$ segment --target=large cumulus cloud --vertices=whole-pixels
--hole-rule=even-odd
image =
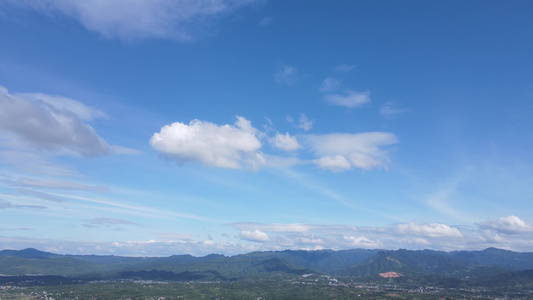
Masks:
[[[6,88],[0,86],[0,130],[5,133],[3,143],[12,145],[21,144],[28,144],[39,149],[56,154],[77,154],[87,157],[93,157],[110,154],[112,148],[87,122],[96,118],[105,117],[103,113],[87,106],[78,101],[69,98],[39,94],[10,94]]]
[[[163,156],[174,159],[179,162],[198,161],[207,166],[238,169],[245,168],[249,168],[256,169],[265,163],[264,155],[258,151],[262,145],[257,135],[258,131],[252,127],[250,122],[242,117],[238,117],[234,125],[218,125],[208,122],[194,120],[187,124],[179,122],[164,126],[159,133],[155,133],[150,140],[151,146],[160,151]]]

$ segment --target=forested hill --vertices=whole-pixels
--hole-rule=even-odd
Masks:
[[[492,248],[481,251],[459,251],[449,252],[426,250],[378,250],[356,249],[335,251],[331,250],[309,251],[297,250],[255,252],[233,256],[227,256],[214,254],[202,257],[196,257],[189,255],[177,255],[166,257],[134,257],[83,255],[60,255],[32,249],[0,251],[0,272],[3,276],[42,275],[66,276],[70,278],[131,279],[183,281],[204,280],[228,281],[294,277],[306,274],[316,274],[360,278],[396,277],[400,280],[418,280],[430,278],[434,280],[464,280],[492,282],[496,284],[505,284],[505,280],[524,281],[533,279],[533,253],[521,253]]]

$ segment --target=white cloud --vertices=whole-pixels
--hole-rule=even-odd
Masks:
[[[209,30],[209,21],[234,11],[243,6],[260,2],[253,0],[214,0],[206,1],[184,0],[175,1],[159,0],[115,0],[111,1],[97,0],[72,1],[68,0],[35,0],[19,1],[13,0],[13,4],[34,9],[47,15],[53,15],[59,13],[66,15],[75,19],[88,29],[108,38],[117,38],[127,40],[149,38],[165,38],[189,41]]]
[[[344,238],[352,247],[363,248],[379,248],[383,246],[380,242],[375,241],[371,240],[364,236],[360,236],[356,237],[352,236],[345,236]]]
[[[265,242],[269,241],[269,236],[265,233],[261,231],[256,229],[257,230],[251,231],[245,230],[241,231],[240,236],[241,239],[250,241],[259,242]]]
[[[341,81],[331,77],[328,77],[324,79],[321,85],[320,90],[322,92],[331,92],[337,90],[341,85]]]
[[[260,230],[265,232],[286,233],[301,233],[308,232],[314,226],[300,223],[295,223],[283,224],[275,223],[271,224],[251,223],[244,222],[242,223],[238,223],[226,224],[240,230]]]
[[[329,170],[335,172],[339,172],[351,169],[352,167],[352,163],[342,155],[337,155],[335,156],[325,156],[318,159],[313,160],[314,163],[321,168]]]
[[[389,102],[384,103],[380,109],[380,115],[387,118],[393,118],[397,116],[398,115],[405,113],[412,111],[411,110],[403,108],[398,108],[395,103],[389,101]]]
[[[266,163],[265,167],[274,168],[288,168],[297,165],[301,165],[306,163],[297,157],[293,156],[268,155],[264,155]]]
[[[68,98],[38,94],[17,94],[11,95],[6,88],[0,87],[0,130],[8,134],[4,138],[10,139],[3,144],[18,145],[23,148],[27,142],[39,149],[58,154],[77,154],[87,157],[92,157],[111,154],[111,146],[97,134],[95,130],[83,121],[98,117],[102,117],[103,113],[86,106],[79,102]]]
[[[258,131],[252,127],[250,121],[238,116],[235,125],[218,125],[208,122],[194,120],[187,124],[176,122],[170,125],[164,126],[159,133],[155,133],[150,140],[150,145],[166,157],[174,159],[181,163],[192,161],[197,161],[206,166],[210,166],[226,168],[240,169],[245,167],[253,169],[257,169],[265,164],[265,159],[262,153],[258,151],[261,147],[261,143],[258,138]]]
[[[367,103],[371,102],[368,92],[360,92],[348,91],[344,94],[329,94],[324,96],[324,100],[329,103],[333,105],[340,106],[348,108],[355,108]]]
[[[301,147],[296,138],[291,136],[287,133],[283,134],[277,133],[274,137],[269,139],[269,141],[275,148],[280,149],[286,151],[294,151],[300,148]]]
[[[107,227],[123,225],[128,225],[141,226],[137,223],[126,220],[113,218],[95,218],[93,219],[87,220],[85,221],[87,222],[82,225],[89,228],[102,227],[100,226]]]
[[[150,240],[109,242],[85,241],[77,239],[73,240],[30,239],[7,237],[0,236],[0,243],[8,249],[22,249],[31,247],[46,251],[63,254],[90,254],[113,255],[136,256],[170,256],[179,253],[187,253],[192,255],[199,256],[215,253],[222,253],[231,255],[251,252],[261,250],[257,245],[253,245],[241,243],[225,242],[205,243],[202,241],[182,239],[178,241],[162,241]]]
[[[454,227],[443,224],[419,224],[415,222],[405,223],[403,231],[399,230],[399,225],[374,227],[356,227],[348,225],[316,225],[297,223],[279,224],[243,223],[226,224],[238,231],[234,239],[227,234],[222,235],[226,237],[222,241],[215,239],[195,238],[189,235],[170,233],[154,233],[164,241],[153,240],[139,241],[118,241],[113,243],[77,240],[58,240],[30,239],[0,236],[0,242],[5,248],[18,249],[32,247],[62,253],[76,254],[87,253],[125,255],[160,256],[187,253],[194,255],[204,255],[215,253],[231,255],[256,251],[264,251],[294,249],[310,250],[317,249],[335,249],[333,250],[360,248],[371,249],[436,249],[445,251],[464,250],[480,250],[490,247],[495,247],[524,252],[531,251],[533,240],[530,232],[517,232],[513,234],[499,234],[493,230],[480,227],[474,228],[464,226]],[[120,220],[108,222],[104,221],[99,225],[121,223]],[[0,207],[10,205],[0,201]],[[518,228],[524,224],[518,221]],[[508,216],[504,220],[512,220]],[[252,244],[247,241],[261,243]]]
[[[288,123],[293,123],[294,121],[293,117],[291,115],[287,115],[285,119]]]
[[[292,66],[284,66],[280,71],[275,74],[275,79],[276,83],[280,84],[284,84],[291,85],[297,82],[298,78],[298,72],[296,68]]]
[[[397,139],[394,134],[385,132],[368,132],[352,134],[344,133],[339,133],[320,135],[309,135],[305,136],[305,140],[319,157],[312,162],[323,168],[335,171],[347,170],[353,168],[371,169],[375,167],[385,167],[389,161],[388,152],[380,148],[382,147],[396,143]]]
[[[19,96],[23,98],[37,102],[41,101],[53,107],[58,110],[63,111],[69,111],[77,115],[81,120],[86,121],[91,121],[98,118],[107,118],[107,115],[103,112],[87,106],[78,101],[65,97],[53,95],[49,95],[40,93],[19,93],[14,96]]]
[[[497,220],[489,220],[478,224],[481,228],[495,231],[500,233],[507,234],[532,233],[533,233],[533,224],[528,224],[524,221],[518,217],[513,215],[511,215],[506,217],[502,217]]]
[[[106,192],[110,189],[104,186],[97,186],[82,184],[66,181],[49,180],[33,179],[25,178],[21,178],[13,181],[8,181],[9,184],[15,186],[27,187],[50,188],[56,189],[75,190],[80,190],[102,192]]]
[[[297,128],[303,129],[304,131],[308,131],[311,129],[312,129],[314,121],[308,119],[306,115],[303,112],[300,116],[299,123],[298,122]]]
[[[306,114],[302,113],[297,124],[294,124],[294,119],[289,115],[286,116],[286,121],[289,123],[293,123],[295,128],[303,129],[304,131],[308,131],[313,128],[314,121],[313,120],[309,120]]]
[[[397,224],[397,229],[399,234],[409,235],[413,235],[429,237],[461,237],[463,236],[459,230],[444,224],[435,223],[427,224],[420,224],[412,222],[413,223],[405,223]]]
[[[238,169],[250,169],[257,170],[263,167],[282,167],[311,162],[322,168],[337,172],[358,168],[369,170],[376,167],[386,168],[389,162],[388,151],[382,147],[396,143],[397,139],[394,134],[385,132],[347,133],[338,133],[319,135],[300,135],[296,138],[288,133],[282,134],[276,132],[272,137],[267,137],[268,131],[276,131],[270,126],[266,127],[267,132],[260,132],[252,126],[249,121],[242,117],[237,117],[238,121],[233,125],[218,125],[208,122],[194,120],[187,124],[179,122],[164,126],[159,133],[155,133],[150,140],[151,146],[160,152],[163,157],[175,160],[179,163],[195,161],[207,166]],[[294,151],[298,149],[311,150],[316,155],[314,160],[302,160],[294,156],[280,156],[265,154],[260,151],[264,137],[274,148],[287,151]],[[303,113],[298,124],[306,129],[311,129],[312,124]],[[288,115],[287,120],[294,123],[292,118]]]
[[[509,236],[490,234],[483,229],[475,231],[464,226],[458,227],[438,223],[426,224],[420,224],[415,222],[398,224],[392,226],[370,227],[358,227],[347,225],[315,225],[298,223],[286,224],[273,223],[272,225],[248,222],[227,224],[240,231],[247,231],[250,235],[257,230],[268,235],[268,240],[262,241],[262,249],[276,250],[285,249],[318,249],[322,248],[335,249],[368,248],[394,249],[402,248],[415,249],[440,249],[445,251],[469,249],[482,249],[490,247],[495,247],[514,249],[518,251],[530,248],[533,244],[533,240],[526,234],[520,234]]]

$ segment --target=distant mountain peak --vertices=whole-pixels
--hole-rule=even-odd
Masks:
[[[59,255],[55,254],[38,250],[34,248],[24,248],[26,249],[18,250],[4,250],[0,251],[0,256],[11,256],[27,258],[48,258],[56,256],[58,256]]]
[[[513,251],[497,248],[493,247],[489,247],[482,251],[483,252],[491,252],[504,253],[508,253]]]

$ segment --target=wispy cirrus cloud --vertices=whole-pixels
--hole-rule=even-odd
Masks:
[[[150,38],[156,38],[173,39],[183,41],[193,41],[199,37],[214,31],[212,21],[231,13],[242,7],[262,2],[255,0],[216,0],[206,1],[184,0],[177,1],[155,0],[150,1],[128,0],[103,1],[97,0],[74,1],[64,0],[29,0],[23,1],[7,0],[12,6],[35,10],[49,16],[62,15],[72,18],[89,30],[97,33],[106,38],[116,38],[124,40],[134,40]]]
[[[406,108],[402,108],[398,107],[396,103],[389,101],[388,101],[381,106],[379,114],[386,118],[394,118],[399,115],[406,113],[411,112],[411,110]]]
[[[111,213],[115,213],[128,214],[134,216],[139,216],[160,219],[170,219],[181,218],[204,221],[211,220],[208,218],[191,214],[166,210],[162,210],[146,206],[141,206],[114,200],[115,199],[103,199],[99,197],[85,197],[81,196],[56,193],[49,193],[58,197],[101,205],[101,210],[105,209],[107,211]]]
[[[258,230],[267,232],[278,233],[292,233],[297,232],[302,233],[307,232],[312,229],[314,225],[305,224],[301,223],[294,223],[284,224],[278,223],[266,224],[250,222],[242,222],[238,223],[234,223],[228,224],[225,225],[230,226],[240,230]]]
[[[30,196],[37,197],[44,200],[55,202],[63,202],[66,200],[62,198],[54,196],[50,194],[38,191],[27,189],[22,189],[20,188],[16,190],[19,194],[24,195]]]
[[[76,100],[61,96],[53,95],[49,95],[41,93],[19,93],[15,95],[23,98],[29,100],[36,102],[43,102],[51,106],[60,111],[67,111],[75,114],[80,119],[84,121],[91,121],[95,119],[109,117],[104,112],[88,106]]]
[[[109,191],[109,188],[102,186],[98,186],[83,184],[76,183],[68,181],[52,180],[48,180],[25,178],[19,178],[21,179],[7,181],[9,185],[23,187],[46,188],[58,189],[69,190],[79,190],[101,192],[105,192]],[[28,190],[25,191],[28,192]]]
[[[360,107],[370,102],[371,103],[370,92],[366,91],[355,91],[349,88],[341,88],[343,84],[341,80],[334,77],[328,76],[321,82],[319,89],[323,94],[323,100],[327,103],[331,105],[339,106],[351,109]],[[340,73],[346,73],[351,71],[356,66],[343,64],[333,68],[333,71]]]
[[[275,75],[275,82],[279,84],[293,85],[294,84],[298,81],[299,75],[298,71],[295,67],[286,65],[281,68]]]
[[[348,90],[344,93],[340,94],[326,94],[323,99],[328,103],[332,105],[340,106],[348,108],[356,108],[361,106],[371,101],[369,92],[357,92]]]
[[[140,224],[126,220],[113,218],[95,218],[93,219],[85,220],[84,227],[92,228],[99,227],[115,227],[123,225],[134,226],[140,226]]]
[[[14,204],[8,201],[1,198],[0,199],[0,209],[12,209],[31,208],[41,209],[45,209],[48,207],[35,205],[30,205]]]
[[[14,146],[12,137],[6,138],[3,143],[0,137],[0,163],[13,166],[18,169],[26,173],[32,173],[45,174],[49,176],[71,176],[80,175],[77,171],[67,164],[57,162],[52,159],[54,155],[36,151],[31,145],[22,145],[16,140]]]
[[[332,92],[336,90],[341,86],[342,82],[343,81],[330,77],[328,77],[323,80],[321,85],[320,87],[320,91],[325,93],[330,92]]]

